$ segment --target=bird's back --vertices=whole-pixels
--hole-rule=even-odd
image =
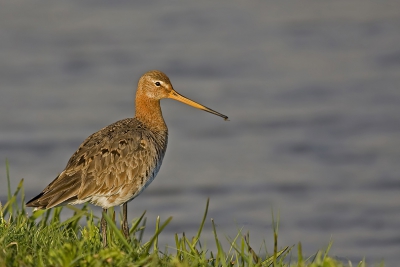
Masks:
[[[128,118],[114,123],[89,136],[80,146],[70,159],[64,171],[36,197],[27,203],[27,206],[41,208],[49,208],[66,203],[71,204],[77,204],[88,202],[106,208],[122,204],[134,198],[141,193],[154,178],[159,170],[167,147],[168,130],[158,131],[149,129],[136,118]]]

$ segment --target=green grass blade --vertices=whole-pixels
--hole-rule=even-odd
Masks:
[[[9,162],[7,158],[6,159],[5,163],[6,165],[6,175],[7,179],[8,191],[8,200],[12,199],[11,198],[11,188],[10,177],[9,166]]]
[[[302,250],[302,246],[300,242],[299,241],[298,248],[298,266],[302,266],[304,261],[303,256]]]
[[[262,261],[262,265],[265,266],[269,266],[273,264],[274,262],[275,256],[278,259],[279,258],[283,255],[289,251],[289,247],[288,246],[283,249],[279,251],[278,251],[276,255],[273,255],[267,258],[266,260]]]
[[[155,235],[146,243],[145,243],[144,247],[146,248],[145,251],[144,255],[150,254],[149,253],[151,245],[162,231],[168,224],[172,219],[172,217],[170,217],[160,226],[162,227],[159,227],[158,231],[156,231]]]
[[[147,218],[144,218],[143,221],[142,226],[138,229],[140,229],[139,234],[139,236],[138,241],[141,242],[142,242],[144,233],[144,231],[146,227]]]
[[[138,226],[144,217],[144,216],[146,213],[146,211],[144,211],[141,216],[140,216],[138,220],[136,220],[134,224],[132,226],[130,230],[130,234],[131,234],[137,231]]]
[[[65,221],[60,224],[60,226],[64,226],[74,222],[79,222],[80,219],[84,216],[88,214],[89,213],[85,210],[81,210],[77,212],[75,213],[77,214],[75,214],[71,217]]]
[[[203,216],[202,221],[199,228],[196,236],[195,237],[193,244],[193,246],[197,243],[199,239],[205,223],[208,212],[209,204],[210,199],[208,197],[207,199],[206,208]]]
[[[19,192],[23,186],[23,180],[22,178],[18,185],[16,190],[12,196],[10,192],[10,196],[7,202],[3,207],[2,213],[3,211],[3,216],[6,216],[7,213],[10,213],[10,215],[13,215],[13,207],[15,204],[17,210],[18,208],[16,202],[17,196]]]
[[[216,263],[215,264],[217,267],[220,263],[223,266],[227,266],[227,264],[225,258],[224,252],[220,242],[218,238],[216,229],[215,224],[213,219],[211,219],[213,229],[214,237],[217,249]]]
[[[156,253],[158,250],[158,237],[157,232],[159,231],[160,217],[161,216],[157,216],[156,222],[155,233],[156,233],[153,246],[153,249]]]

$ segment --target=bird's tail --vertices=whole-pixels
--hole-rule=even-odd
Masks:
[[[34,207],[36,211],[38,209],[47,209],[69,203],[77,199],[77,196],[79,191],[80,185],[78,177],[70,176],[71,177],[59,176],[51,183],[38,195],[27,202],[26,205],[28,207]]]

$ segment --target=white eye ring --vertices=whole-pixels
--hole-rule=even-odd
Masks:
[[[161,83],[157,81],[156,83],[155,81],[155,85],[158,87],[161,86]]]

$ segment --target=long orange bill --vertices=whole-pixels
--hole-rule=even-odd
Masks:
[[[181,102],[191,106],[205,111],[221,117],[225,119],[223,120],[228,120],[228,118],[227,116],[220,113],[193,101],[181,95],[174,90],[173,89],[168,98],[170,98]]]

